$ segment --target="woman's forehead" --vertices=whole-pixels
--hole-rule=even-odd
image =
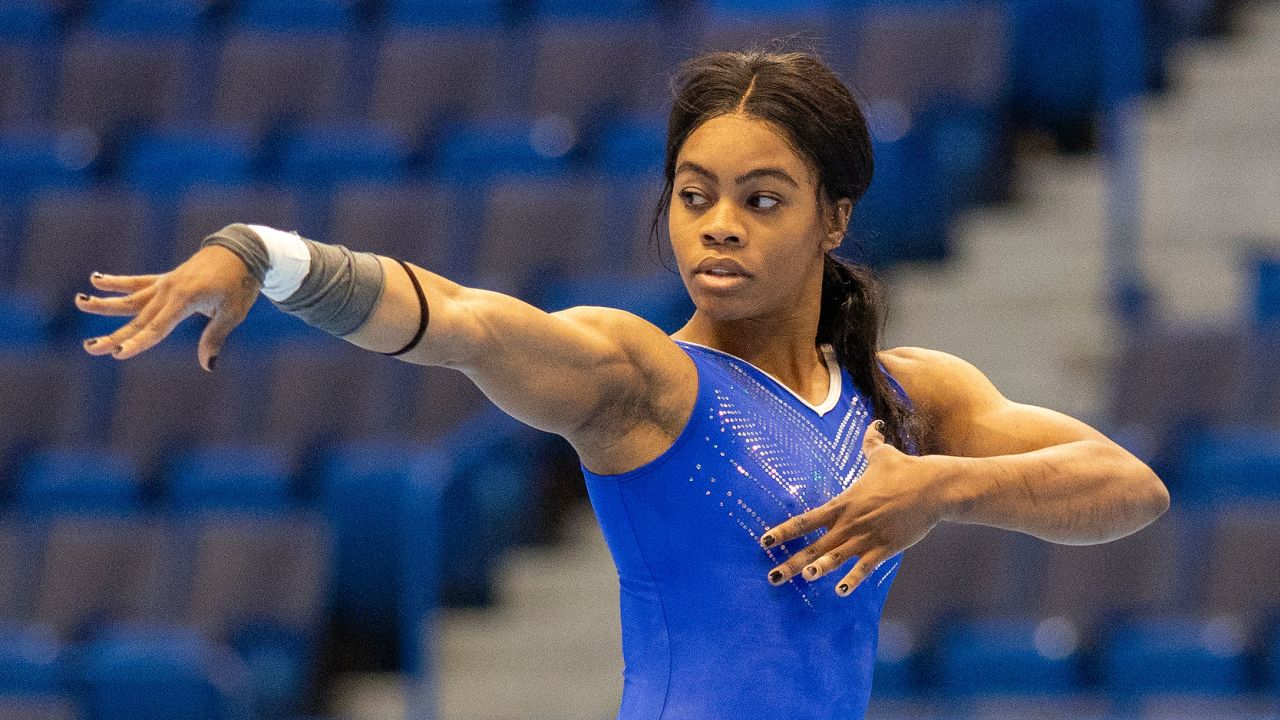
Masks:
[[[782,169],[799,182],[812,181],[809,168],[787,139],[770,123],[759,118],[738,114],[718,116],[702,123],[686,139],[677,155],[677,167],[690,164],[709,170],[725,182],[731,182],[735,178],[752,170],[769,167]]]

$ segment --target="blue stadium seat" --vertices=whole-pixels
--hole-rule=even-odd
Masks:
[[[214,510],[228,510],[242,512],[279,513],[293,508],[295,504],[291,492],[288,459],[275,447],[224,445],[199,447],[187,451],[176,457],[166,470],[166,504],[171,511],[181,514],[199,513]]]
[[[242,27],[255,30],[288,31],[343,30],[351,22],[356,0],[242,0],[236,22]]]
[[[1280,432],[1265,426],[1218,426],[1194,432],[1185,442],[1183,460],[1175,476],[1173,491],[1179,499],[1199,503],[1252,499],[1280,500]]]
[[[1012,89],[1014,102],[1029,124],[1061,133],[1071,133],[1088,121],[1101,102],[1104,65],[1100,4],[1089,0],[1018,0],[1008,3],[1012,24]],[[1141,48],[1135,47],[1132,54],[1141,55]]]
[[[15,289],[3,292],[0,296],[0,345],[13,348],[34,348],[47,345],[52,339],[54,318],[50,308],[35,294]]]
[[[930,156],[927,131],[919,128],[906,128],[906,134],[872,138],[876,165],[871,186],[856,207],[850,226],[850,236],[863,250],[862,256],[849,252],[849,256],[876,266],[888,265],[900,260],[941,260],[950,254],[949,222],[952,210],[945,201],[944,190],[933,167],[935,159]],[[872,107],[873,123],[875,111]]]
[[[228,641],[246,666],[250,677],[250,702],[255,716],[262,718],[283,718],[294,717],[304,703],[316,654],[317,639],[313,634],[285,625],[267,622],[249,622],[237,629]]]
[[[375,124],[335,124],[308,128],[291,137],[284,148],[281,179],[293,187],[326,190],[344,182],[359,181],[393,181],[402,179],[407,171],[409,159],[409,144],[391,127]]]
[[[529,120],[506,119],[455,126],[441,139],[434,162],[433,174],[441,180],[471,183],[479,183],[503,174],[550,176],[562,174],[569,168],[565,156],[567,150],[553,128],[543,128]]]
[[[200,30],[203,25],[206,11],[210,4],[204,0],[98,0],[93,6],[89,21],[90,26],[97,30],[118,35],[138,35],[161,36],[188,35]]]
[[[601,134],[598,153],[598,168],[614,177],[660,177],[663,170],[666,140],[666,118],[660,116],[620,118],[608,124]]]
[[[1100,669],[1103,686],[1110,692],[1123,696],[1163,693],[1206,694],[1215,695],[1242,693],[1248,688],[1248,670],[1244,642],[1238,628],[1230,620],[1193,618],[1155,619],[1124,624],[1113,629],[1104,641],[1101,652]]]
[[[243,717],[247,707],[246,679],[233,652],[227,647],[210,643],[190,628],[137,625],[117,626],[77,648],[74,654],[72,675],[79,688],[86,720],[136,720],[165,718],[169,720],[230,720]]]
[[[54,11],[54,4],[43,0],[8,0],[0,5],[0,40],[39,40],[44,38],[56,28],[57,17]]]
[[[63,647],[61,643],[46,627],[30,625],[7,625],[0,628],[0,695],[25,694],[53,694],[63,691],[60,660]]]
[[[129,514],[142,509],[141,485],[132,461],[120,453],[100,449],[66,447],[39,449],[26,459],[18,473],[16,500],[19,509],[38,515],[65,513],[81,513],[114,515]]]
[[[507,22],[506,3],[502,0],[390,0],[386,13],[388,23],[394,26],[407,27],[479,27],[498,26]]]
[[[937,670],[942,690],[951,696],[1006,693],[1064,693],[1081,689],[1081,646],[1078,628],[1063,618],[1034,619],[1030,618],[989,618],[955,623],[944,630],[939,641]]]
[[[249,133],[236,129],[193,128],[184,130],[148,133],[138,138],[126,154],[120,172],[126,184],[156,200],[172,202],[192,187],[199,185],[218,186],[238,186],[248,181],[253,171],[254,151]]]
[[[96,140],[77,131],[56,133],[45,131],[18,131],[0,135],[0,196],[8,199],[21,198],[34,191],[53,188],[86,187],[91,179],[90,168],[97,155]]]

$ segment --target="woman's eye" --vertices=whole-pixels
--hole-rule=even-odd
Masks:
[[[693,202],[692,199],[695,198],[705,199],[700,193],[693,191],[686,190],[679,193],[679,196],[684,200],[686,204],[692,206],[704,204],[700,202]]]
[[[771,209],[776,206],[780,201],[776,198],[770,197],[768,196],[758,195],[752,197],[752,200],[759,202],[756,206],[762,209]]]

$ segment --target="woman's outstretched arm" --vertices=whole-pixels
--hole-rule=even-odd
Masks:
[[[304,314],[327,302],[325,317],[341,318],[327,328],[344,327],[339,337],[367,350],[388,353],[405,347],[417,333],[422,315],[420,299],[407,271],[414,272],[428,309],[425,335],[398,359],[424,365],[439,365],[463,371],[499,407],[524,423],[573,440],[589,424],[623,432],[630,421],[621,414],[643,414],[648,402],[663,391],[687,360],[661,329],[630,313],[609,308],[577,307],[550,314],[509,295],[462,285],[420,267],[385,257],[315,244],[326,258],[283,285],[297,290],[276,305],[283,308],[298,306],[303,295],[321,299],[299,315],[319,327],[327,326]],[[197,351],[199,363],[211,371],[228,335],[244,318],[263,287],[261,257],[209,243],[172,271],[155,275],[116,276],[95,274],[90,281],[100,290],[126,293],[116,297],[77,296],[77,308],[97,314],[135,316],[111,335],[85,340],[85,350],[91,354],[128,359],[161,342],[181,320],[198,311],[210,317]],[[324,271],[330,276],[318,279],[312,274]],[[345,256],[345,274],[333,267],[342,264]],[[280,285],[278,274],[267,285]]]

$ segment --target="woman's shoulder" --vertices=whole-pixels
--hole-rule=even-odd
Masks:
[[[876,355],[888,372],[903,388],[917,408],[930,415],[944,415],[963,406],[986,402],[993,388],[984,374],[973,365],[960,357],[943,351],[913,346],[902,346],[880,351]]]

